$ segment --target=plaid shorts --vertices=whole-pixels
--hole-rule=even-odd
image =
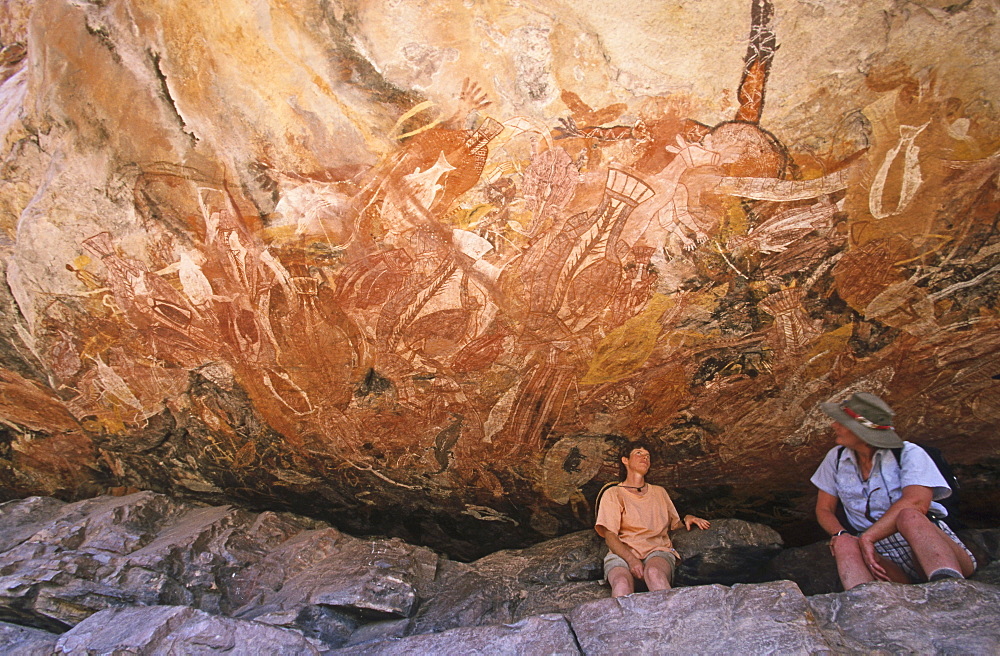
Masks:
[[[874,544],[875,548],[879,554],[895,563],[914,581],[924,580],[926,576],[922,573],[917,563],[911,547],[903,536],[898,532]],[[931,518],[932,522],[937,526],[951,539],[965,550],[972,560],[974,568],[977,564],[975,557],[943,520]]]

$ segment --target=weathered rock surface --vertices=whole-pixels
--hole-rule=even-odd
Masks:
[[[4,622],[0,622],[0,644],[3,648],[5,654],[13,656],[49,656],[53,653],[59,636],[46,631]]]
[[[973,580],[908,586],[873,584],[845,593],[807,595],[791,580],[725,586],[716,581],[613,600],[601,577],[602,542],[593,531],[572,533],[527,549],[498,552],[470,563],[458,563],[424,548],[385,538],[360,539],[305,517],[190,504],[147,492],[71,503],[32,498],[0,504],[0,580],[0,651],[13,654],[168,653],[400,654],[673,653],[992,653],[1000,642],[1000,587],[988,584],[998,559],[998,529],[965,532],[980,553],[983,569]],[[674,534],[688,559],[709,563],[726,582],[744,574],[778,576],[789,569],[784,555],[794,550],[800,562],[826,545],[780,551],[769,528],[735,520],[723,520],[698,535]]]
[[[829,648],[818,626],[811,616],[809,602],[792,582],[777,582],[758,585],[736,585],[731,588],[715,585],[679,589],[666,593],[640,594],[618,599],[610,599],[582,605],[568,614],[583,653],[689,654],[694,653],[740,654],[751,653],[813,654]]]
[[[471,654],[514,656],[529,654],[550,654],[564,656],[580,654],[574,634],[565,616],[549,614],[530,617],[512,624],[457,628],[442,632],[353,646],[328,652],[332,654],[355,654],[362,656],[433,654],[460,656]]]
[[[1000,529],[980,529],[978,530],[963,530],[958,532],[963,541],[978,559],[979,567],[973,578],[978,581],[995,585],[1000,585]]]
[[[0,504],[0,550],[5,551],[21,543],[33,535],[52,519],[58,515],[65,504],[61,501],[46,497],[31,497],[12,503]]]
[[[758,582],[765,579],[763,568],[782,548],[783,540],[775,530],[763,525],[732,519],[713,520],[710,531],[692,530],[679,530],[671,533],[675,546],[684,557],[677,570],[677,582],[682,585],[695,585],[707,583],[720,583],[725,584]]]
[[[35,499],[6,503],[2,508],[20,516],[17,506],[40,507],[42,514],[33,534],[27,536],[23,524],[14,526],[17,536],[0,529],[8,543],[20,536],[22,541],[0,555],[0,614],[45,628],[66,628],[105,608],[132,605],[182,604],[217,612],[228,610],[229,584],[234,574],[264,555],[273,547],[312,524],[311,520],[265,513],[255,514],[226,507],[204,508],[148,492],[121,497],[103,497],[61,506],[56,514]]]
[[[454,564],[440,572],[437,593],[423,605],[414,620],[414,631],[420,633],[474,624],[498,624],[512,622],[530,615],[552,612],[563,612],[584,601],[607,596],[607,587],[595,581],[603,576],[602,560],[606,550],[602,541],[593,530],[573,533],[526,549],[500,551],[466,565]]]
[[[355,533],[394,536],[467,561],[589,527],[596,490],[617,473],[616,448],[627,439],[646,438],[654,457],[651,481],[668,486],[686,512],[766,521],[786,534],[810,511],[809,475],[831,444],[819,404],[865,388],[892,403],[901,435],[943,448],[964,479],[968,515],[986,527],[1000,521],[1000,379],[1000,237],[997,220],[1000,85],[995,78],[1000,30],[995,2],[933,0],[846,2],[563,0],[217,0],[206,4],[161,0],[8,0],[0,5],[0,499],[39,495],[72,501],[113,491],[148,489],[204,503],[296,511]],[[692,581],[714,576],[710,560],[684,567]],[[222,594],[194,586],[187,593],[222,604]]]
[[[234,575],[233,587],[242,605],[235,609],[235,616],[274,624],[303,626],[323,634],[331,632],[348,634],[361,623],[360,617],[367,621],[412,617],[421,598],[426,598],[438,572],[438,555],[427,549],[408,545],[396,539],[359,540],[329,528],[301,533],[289,540],[257,563]]]
[[[321,646],[314,645],[298,632],[206,613],[189,607],[167,606],[142,606],[130,608],[111,608],[92,615],[59,638],[53,654],[202,654],[225,653],[292,655],[317,655],[321,653]]]
[[[1000,623],[997,618],[1000,605],[1000,588],[973,581],[941,581],[933,584],[907,586],[881,583],[869,584],[842,593],[812,596],[809,602],[817,621],[836,650],[864,653],[996,654],[1000,648]]]
[[[811,595],[842,591],[835,561],[830,550],[828,540],[824,540],[808,546],[785,549],[777,553],[766,565],[765,578],[769,580],[789,580],[795,582],[805,595]]]

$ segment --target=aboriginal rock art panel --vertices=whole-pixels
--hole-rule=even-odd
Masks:
[[[966,111],[969,99],[943,97],[932,71],[913,72],[903,63],[870,71],[866,92],[878,99],[845,118],[845,135],[820,135],[809,148],[786,145],[766,128],[766,85],[779,50],[772,2],[752,1],[751,28],[732,119],[709,125],[687,115],[683,94],[592,108],[572,89],[562,90],[563,115],[548,123],[532,117],[491,115],[491,101],[471,78],[457,90],[454,111],[419,102],[401,115],[391,135],[397,148],[371,167],[350,176],[260,169],[275,191],[274,211],[263,216],[225,175],[154,162],[124,174],[146,231],[145,250],[109,231],[89,235],[67,268],[78,280],[80,302],[52,306],[40,348],[69,410],[92,431],[112,433],[139,428],[183,397],[193,373],[239,386],[305,478],[346,470],[360,488],[373,483],[403,489],[462,489],[469,517],[514,523],[491,508],[492,501],[537,487],[554,506],[571,506],[581,518],[589,512],[582,489],[598,476],[611,477],[607,453],[622,439],[646,437],[659,448],[669,485],[680,461],[686,485],[708,485],[747,476],[728,464],[736,450],[762,454],[780,433],[791,458],[816,456],[801,436],[818,425],[811,408],[863,382],[912,409],[944,397],[981,421],[999,421],[993,370],[980,359],[996,356],[1000,245],[996,230],[1000,153]],[[224,411],[193,400],[186,409],[226,437],[217,445],[234,470],[255,467],[269,448],[227,428]]]

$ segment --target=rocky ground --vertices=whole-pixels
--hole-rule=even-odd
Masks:
[[[675,539],[684,556],[674,590],[613,599],[599,578],[602,546],[593,531],[576,532],[526,549],[501,551],[467,564],[395,539],[352,537],[322,523],[296,515],[197,505],[145,492],[67,503],[39,496],[0,504],[0,645],[4,654],[448,654],[881,653],[987,654],[1000,652],[1000,529],[967,531],[963,535],[982,563],[973,580],[905,586],[878,583],[841,593],[825,544],[784,550],[780,537],[767,527],[736,520],[715,520],[711,531],[677,532]]]

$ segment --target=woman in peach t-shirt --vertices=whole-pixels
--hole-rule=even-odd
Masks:
[[[604,561],[605,576],[612,588],[612,597],[634,593],[635,579],[643,580],[650,591],[670,589],[675,566],[680,558],[673,548],[668,532],[686,525],[687,531],[694,525],[702,529],[708,529],[711,522],[688,514],[682,521],[665,489],[645,482],[650,466],[650,452],[643,444],[631,443],[623,450],[621,460],[626,472],[625,480],[619,484],[608,488],[601,498],[595,528],[598,534],[606,541],[609,551]]]

